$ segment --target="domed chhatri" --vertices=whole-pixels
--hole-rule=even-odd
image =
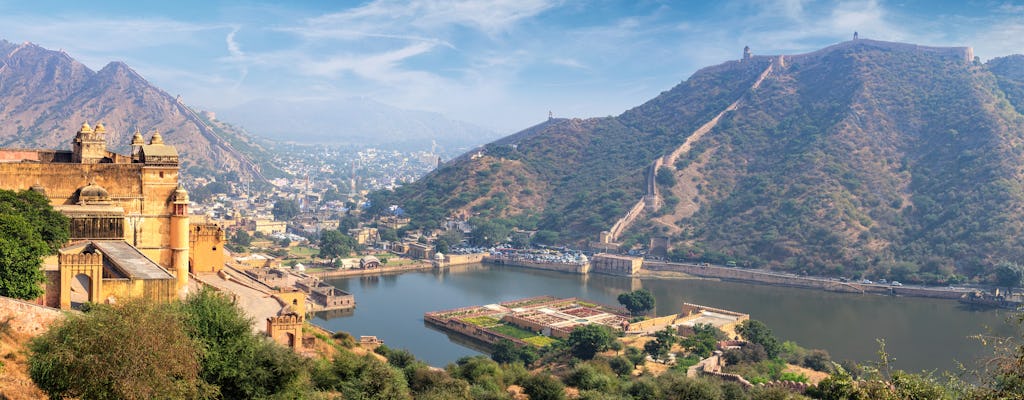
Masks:
[[[163,144],[164,142],[162,138],[162,136],[158,130],[156,131],[155,131],[150,141],[151,146],[152,145],[159,144]]]
[[[189,197],[187,192],[180,183],[175,190],[173,194],[173,203],[189,203]]]
[[[95,182],[90,182],[89,184],[79,189],[78,198],[78,203],[83,205],[109,202],[110,198],[108,191],[100,185],[95,184]]]

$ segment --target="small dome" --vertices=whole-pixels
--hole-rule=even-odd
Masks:
[[[87,122],[83,122],[79,132],[82,133],[93,133],[93,129]]]
[[[439,252],[438,252],[434,254],[434,259],[438,261],[443,261],[445,256],[444,255],[443,253]]]
[[[101,123],[97,123],[95,127],[94,132],[99,134],[106,133],[106,131],[105,126]]]
[[[179,184],[175,190],[173,194],[173,202],[177,203],[182,202],[186,203],[189,202],[188,192]]]
[[[156,130],[150,141],[150,145],[157,144],[163,144],[163,140],[161,134],[157,131]]]
[[[80,204],[109,201],[109,194],[107,190],[101,186],[95,184],[95,183],[91,183],[79,189],[78,199]]]
[[[133,136],[131,143],[132,146],[136,146],[143,145],[144,141],[143,137],[140,132],[136,130]]]

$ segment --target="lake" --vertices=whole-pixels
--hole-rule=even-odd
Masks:
[[[895,358],[895,367],[915,372],[923,370],[955,370],[955,360],[972,367],[979,358],[992,353],[970,335],[989,332],[1001,335],[1013,335],[1014,327],[1006,322],[1009,312],[973,310],[951,300],[832,293],[813,290],[694,279],[634,278],[593,274],[579,275],[496,265],[469,265],[442,270],[328,280],[330,284],[355,295],[358,306],[353,312],[317,313],[312,322],[332,331],[343,330],[356,336],[373,335],[383,339],[389,347],[408,349],[419,358],[434,366],[443,366],[463,356],[479,354],[485,350],[476,344],[425,325],[422,318],[425,312],[493,303],[534,296],[577,297],[616,306],[616,298],[621,292],[645,288],[653,292],[658,303],[655,312],[658,316],[677,312],[685,302],[742,312],[766,323],[780,340],[792,340],[805,347],[826,349],[835,360],[877,361],[878,339],[884,339],[890,356]]]

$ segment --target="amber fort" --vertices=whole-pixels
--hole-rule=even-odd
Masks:
[[[0,188],[10,190],[31,190],[43,194],[54,208],[70,219],[70,242],[54,257],[44,261],[47,278],[44,296],[36,301],[43,305],[67,309],[85,302],[110,303],[129,298],[144,298],[157,301],[168,301],[181,297],[188,291],[190,270],[212,271],[223,267],[223,231],[215,225],[190,223],[188,211],[189,200],[187,192],[179,184],[179,158],[175,147],[164,143],[160,132],[154,132],[146,139],[137,131],[131,141],[131,155],[122,155],[107,150],[106,129],[102,124],[83,124],[73,137],[71,150],[50,150],[0,149]]]

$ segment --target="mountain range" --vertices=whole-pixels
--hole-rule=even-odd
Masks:
[[[980,62],[967,47],[944,48],[858,39],[800,55],[750,56],[703,69],[650,101],[612,118],[552,119],[458,158],[413,184],[374,196],[378,204],[400,204],[417,225],[430,226],[452,215],[545,232],[544,237],[581,246],[596,242],[622,249],[647,246],[654,239],[666,239],[668,255],[677,259],[733,261],[742,266],[846,276],[883,276],[932,283],[992,280],[994,267],[1024,261],[1024,114],[1024,56],[1016,55]]]
[[[215,171],[234,171],[247,175],[258,174],[259,169],[249,157],[233,147],[230,142],[239,139],[218,134],[184,103],[151,84],[123,62],[111,62],[98,71],[94,71],[61,51],[48,50],[32,43],[15,44],[0,39],[0,147],[69,149],[76,131],[83,122],[102,123],[107,127],[108,143],[111,150],[127,154],[133,133],[138,129],[147,137],[154,131],[160,131],[167,143],[175,145],[182,156],[182,168],[187,171],[194,167]]]

